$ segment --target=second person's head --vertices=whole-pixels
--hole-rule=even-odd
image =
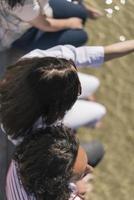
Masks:
[[[42,116],[43,121],[48,125],[53,123],[57,120],[62,119],[66,111],[70,109],[76,100],[81,91],[81,88],[76,68],[73,62],[62,58],[48,57],[43,58],[35,58],[22,60],[18,62],[14,65],[9,68],[5,77],[2,82],[0,87],[1,99],[0,101],[1,105],[0,111],[1,117],[2,122],[8,134],[14,136],[15,139],[18,136],[24,136],[27,130],[31,128],[36,121]]]

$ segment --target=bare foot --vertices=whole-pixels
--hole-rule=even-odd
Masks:
[[[94,94],[90,95],[88,98],[87,96],[87,100],[92,101],[96,101],[96,98]]]
[[[89,125],[89,127],[95,129],[93,128],[101,129],[99,128],[104,128],[104,125],[102,121],[100,121],[96,122],[97,123],[90,125],[92,124],[88,125],[87,124],[87,128]]]
[[[104,126],[103,122],[99,121],[95,124],[95,127],[93,128],[99,128],[97,129],[102,128],[104,127]]]
[[[91,7],[90,6],[86,4],[85,6],[87,10],[88,14],[88,17],[91,19],[95,20],[103,16],[104,14],[100,11],[95,8]]]

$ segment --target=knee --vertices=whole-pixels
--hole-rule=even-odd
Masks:
[[[100,82],[98,78],[94,76],[81,73],[78,73],[80,82],[81,84],[82,89],[82,93],[80,97],[78,98],[86,98],[93,94],[98,88],[100,84]]]
[[[88,36],[87,32],[83,30],[81,34],[81,38],[83,38],[81,40],[84,45],[88,40]]]
[[[93,76],[92,75],[92,80],[94,87],[94,91],[96,91],[100,85],[100,81],[97,77]]]
[[[75,42],[74,46],[76,46],[76,47],[84,45],[88,40],[88,35],[86,31],[82,30],[76,30],[78,31],[74,34]]]
[[[77,47],[84,45],[87,41],[88,40],[88,36],[86,32],[82,29],[76,29],[72,30],[74,29],[68,29],[70,30],[65,30],[60,36],[58,42],[59,45],[64,44],[69,44],[74,46]]]
[[[74,2],[69,2],[66,0],[50,0],[49,3],[51,7],[53,10],[54,17],[58,18],[62,18],[77,17],[82,19],[84,23],[88,17],[87,11],[85,7],[82,3],[75,4]]]
[[[106,110],[105,106],[101,104],[97,103],[96,103],[95,107],[96,117],[96,121],[98,121],[102,119],[106,114],[107,111]]]
[[[77,4],[79,5],[75,5],[77,6],[76,13],[76,17],[78,17],[82,19],[83,21],[83,25],[85,23],[88,17],[88,14],[86,9],[84,5],[82,4]]]

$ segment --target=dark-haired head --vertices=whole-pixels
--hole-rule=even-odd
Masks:
[[[20,176],[23,185],[25,189],[28,193],[34,194],[37,199],[44,200],[65,200],[69,199],[70,193],[69,184],[71,180],[73,173],[73,167],[77,157],[79,147],[79,143],[78,141],[68,128],[61,126],[51,126],[44,129],[38,129],[34,131],[26,137],[24,139],[22,143],[17,147],[15,152],[14,159],[16,161],[18,168],[18,172]]]
[[[62,119],[66,111],[70,109],[76,100],[78,95],[81,89],[79,80],[75,66],[73,62],[62,58],[45,57],[43,58],[35,58],[23,60],[18,62],[13,66],[9,67],[6,76],[3,80],[0,87],[0,94],[1,92],[0,101],[1,106],[0,109],[0,114],[1,120],[7,133],[15,138],[19,136],[24,136],[28,130],[32,128],[33,125],[41,116],[47,125],[54,123],[57,119]]]

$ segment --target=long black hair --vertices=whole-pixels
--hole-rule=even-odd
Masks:
[[[15,152],[14,159],[16,163],[18,174],[23,185],[25,189],[28,194],[34,194],[37,200],[68,200],[71,192],[69,188],[69,184],[73,175],[73,167],[78,153],[79,143],[75,136],[71,132],[71,130],[61,125],[62,126],[52,126],[45,129],[37,129],[31,132],[28,136],[24,138],[23,142],[17,147]]]
[[[18,62],[14,65],[9,68],[5,77],[1,82],[0,87],[0,117],[5,129],[7,134],[11,135],[14,139],[20,136],[25,136],[27,130],[31,129],[34,123],[41,117],[47,125],[54,123],[57,119],[62,119],[66,111],[70,109],[76,100],[78,95],[81,91],[81,87],[75,66],[73,62],[62,58],[48,57],[42,58],[34,58],[30,59],[22,60]]]

